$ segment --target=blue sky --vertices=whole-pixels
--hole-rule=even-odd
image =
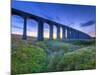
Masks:
[[[84,32],[92,36],[95,36],[95,32],[96,20],[96,7],[94,6],[79,5],[63,4],[47,3],[33,2],[17,1],[12,1],[12,8],[15,8],[29,13],[40,16],[44,18],[46,18],[57,22],[63,24],[74,28]],[[17,16],[12,16],[12,33],[19,33],[19,34],[21,33],[22,34],[23,23],[23,19],[21,17]],[[37,31],[37,24],[34,20],[28,19],[28,31],[30,35],[35,35],[36,37],[37,33],[36,33]],[[45,24],[44,28],[45,28],[44,30],[46,34],[47,36],[48,34],[48,28],[49,28],[47,24]],[[56,33],[56,28],[54,28],[54,32]]]

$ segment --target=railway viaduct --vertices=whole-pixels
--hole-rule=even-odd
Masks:
[[[62,39],[77,40],[89,39],[93,38],[91,37],[87,34],[78,30],[75,29],[62,24],[58,23],[54,21],[43,18],[29,13],[16,9],[12,8],[11,15],[16,15],[20,16],[24,19],[23,28],[23,35],[22,39],[26,40],[27,38],[27,19],[29,18],[35,20],[38,24],[38,31],[37,40],[42,40],[45,38],[43,37],[44,31],[44,23],[47,23],[48,24],[50,29],[49,34],[49,39],[51,39],[52,41],[53,37],[53,26],[56,26],[57,30],[56,36],[57,34],[57,39],[60,39],[60,28],[62,28]],[[66,32],[67,29],[67,33]],[[67,38],[66,36],[67,35]]]

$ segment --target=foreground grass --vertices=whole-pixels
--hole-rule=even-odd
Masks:
[[[12,67],[11,65],[12,69],[11,68],[12,72],[13,75],[18,74],[30,73],[47,72],[62,71],[79,70],[91,69],[95,69],[96,63],[96,56],[95,45],[95,41],[77,41],[69,42],[55,41],[57,40],[53,41],[46,41],[48,40],[42,41],[38,41],[34,40],[31,38],[28,39],[28,41],[21,40],[21,36],[16,35],[12,35],[12,51],[11,49],[12,53],[11,55],[12,57]]]
[[[21,42],[20,46],[19,46],[16,48],[12,48],[12,72],[13,74],[18,73],[18,74],[23,73],[30,73],[35,72],[33,73],[38,72],[40,72],[44,70],[45,68],[46,62],[45,64],[46,59],[45,61],[46,57],[46,54],[43,49],[33,46],[30,45],[30,46],[26,44],[22,44]]]

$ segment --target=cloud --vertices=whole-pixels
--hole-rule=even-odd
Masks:
[[[96,37],[96,32],[91,32],[89,33],[92,37]]]
[[[91,20],[84,23],[79,24],[83,27],[88,26],[90,26],[96,23],[96,21],[95,20]]]
[[[20,29],[24,29],[21,27],[13,25],[12,27],[15,28]]]

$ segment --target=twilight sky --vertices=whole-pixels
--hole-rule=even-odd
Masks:
[[[29,13],[43,17],[57,22],[71,27],[86,33],[92,36],[96,36],[95,35],[96,31],[95,33],[96,19],[96,7],[94,6],[78,5],[63,4],[47,3],[32,2],[18,1],[12,1],[12,8],[15,8]],[[12,33],[17,34],[22,34],[23,23],[23,19],[19,16],[14,15],[13,17],[12,15]],[[29,19],[27,20],[28,24],[27,22],[28,26],[28,35],[33,36],[37,36],[37,22],[33,21],[35,20]],[[49,37],[49,27],[46,23],[44,26],[44,31],[45,31],[44,35],[45,37]],[[56,37],[56,27],[54,27],[54,37]]]

